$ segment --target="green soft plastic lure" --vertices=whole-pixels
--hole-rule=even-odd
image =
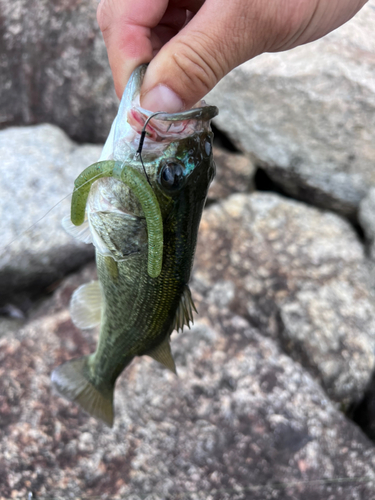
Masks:
[[[144,174],[130,165],[119,161],[109,160],[96,163],[85,169],[75,181],[75,188],[73,192],[71,208],[71,220],[74,225],[79,226],[84,222],[87,199],[92,183],[101,178],[108,177],[112,177],[117,179],[124,183],[133,193],[139,202],[145,215],[147,224],[148,240],[148,272],[151,277],[156,278],[160,274],[162,266],[163,238],[163,229],[161,212],[158,201]]]
[[[212,154],[212,134],[209,121],[217,114],[217,108],[201,103],[201,107],[176,114],[159,113],[153,117],[151,113],[139,107],[139,91],[146,67],[141,65],[133,74],[125,90],[116,119],[98,162],[85,169],[75,181],[70,216],[63,220],[64,227],[79,240],[95,244],[98,280],[81,286],[74,293],[71,302],[72,321],[80,328],[91,328],[100,324],[99,342],[96,351],[91,355],[69,361],[57,367],[52,374],[53,384],[60,394],[77,403],[90,414],[112,427],[114,417],[113,396],[116,379],[135,356],[149,355],[174,372],[176,371],[170,347],[170,335],[174,329],[179,330],[192,322],[194,306],[188,285],[193,261],[199,224],[209,186],[215,172]]]

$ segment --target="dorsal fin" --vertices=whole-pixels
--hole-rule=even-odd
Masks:
[[[98,325],[101,320],[102,299],[100,285],[98,281],[93,281],[79,287],[73,294],[70,304],[70,312],[73,323],[79,328],[83,329],[92,328]]]
[[[169,335],[165,340],[155,348],[146,354],[151,357],[163,365],[176,374],[176,369],[174,360],[171,352],[169,340]]]
[[[174,329],[178,330],[182,330],[184,325],[188,326],[190,329],[190,323],[193,323],[193,309],[196,313],[197,311],[192,298],[189,286],[185,285],[180,301],[180,303],[177,309],[176,314],[175,320]]]

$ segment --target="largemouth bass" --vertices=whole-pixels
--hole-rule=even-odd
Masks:
[[[176,369],[170,347],[170,335],[174,329],[179,330],[192,322],[194,306],[188,286],[196,244],[198,229],[209,186],[216,172],[211,150],[213,135],[210,128],[210,121],[217,113],[217,108],[199,102],[199,107],[177,114],[160,113],[154,116],[139,106],[139,92],[146,66],[141,66],[133,74],[125,90],[119,110],[99,162],[86,169],[76,180],[72,201],[71,218],[64,220],[65,229],[81,240],[95,245],[98,280],[82,286],[74,293],[71,302],[72,321],[80,328],[90,328],[100,323],[100,334],[96,351],[91,355],[69,361],[58,367],[52,373],[53,384],[60,394],[77,403],[90,414],[112,427],[114,418],[113,397],[116,379],[136,356],[148,355],[176,373]]]

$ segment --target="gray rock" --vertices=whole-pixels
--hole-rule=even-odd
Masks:
[[[135,360],[120,379],[116,389],[116,422],[112,430],[90,418],[75,406],[51,393],[49,375],[54,366],[69,358],[89,353],[94,347],[96,334],[79,332],[71,323],[66,307],[72,288],[94,276],[91,268],[84,271],[85,276],[73,276],[67,279],[41,311],[37,312],[29,324],[16,334],[0,339],[0,498],[25,498],[31,490],[41,499],[91,498],[170,500],[174,499],[269,500],[332,498],[339,500],[374,499],[375,451],[372,443],[332,405],[320,387],[302,367],[281,352],[272,339],[266,338],[242,318],[230,313],[231,287],[222,282],[209,299],[195,293],[199,308],[209,313],[201,315],[193,328],[173,337],[172,344],[179,376],[175,376],[147,357]]]
[[[374,254],[373,246],[375,239],[375,187],[369,190],[367,195],[362,201],[360,205],[359,210],[358,216],[360,225],[364,231],[366,238],[371,247],[371,253]],[[375,253],[373,256],[375,257]]]
[[[111,123],[117,111],[118,101],[114,91],[112,77],[103,40],[96,19],[97,0],[61,0],[54,2],[47,0],[34,1],[24,0],[0,0],[1,21],[0,28],[0,125],[7,126],[15,124],[31,124],[47,122],[57,124],[73,138],[82,142],[104,142],[110,128]]]
[[[253,154],[272,180],[290,195],[321,207],[328,208],[355,219],[359,203],[370,186],[375,184],[375,81],[373,77],[373,65],[375,49],[373,30],[375,19],[375,0],[370,0],[360,13],[348,23],[322,39],[290,51],[277,54],[264,54],[244,64],[226,76],[208,96],[208,101],[215,103],[221,110],[214,123],[230,137],[242,150]]]
[[[370,380],[374,364],[375,330],[375,308],[368,284],[363,249],[350,225],[339,217],[269,193],[255,193],[251,195],[234,195],[221,203],[208,208],[203,216],[195,266],[194,287],[203,296],[218,296],[217,302],[229,301],[231,310],[245,317],[262,332],[278,340],[284,350],[307,368],[321,383],[331,397],[345,406],[360,399]]]
[[[371,440],[375,441],[375,375],[373,375],[372,379],[369,384],[367,389],[361,401],[351,409],[351,417],[361,428]]]
[[[15,333],[23,326],[25,322],[20,319],[4,317],[2,315],[0,318],[0,338],[4,335],[9,335],[13,332]]]
[[[210,187],[208,195],[208,201],[211,202],[228,197],[231,194],[238,192],[250,192],[254,190],[254,182],[255,168],[250,158],[242,154],[228,152],[224,148],[214,147],[213,153],[216,166],[216,175]]]
[[[368,192],[365,198],[360,203],[358,214],[359,223],[363,230],[365,235],[365,242],[367,247],[369,279],[372,287],[375,292],[375,186],[368,191]]]
[[[50,125],[41,125],[33,127],[10,128],[0,132],[1,175],[0,194],[0,232],[1,236],[0,253],[0,303],[8,303],[14,294],[27,291],[33,293],[61,278],[93,257],[94,253],[92,245],[79,244],[62,229],[61,222],[62,217],[70,213],[70,195],[73,189],[75,178],[89,165],[98,159],[101,147],[91,145],[77,146],[57,127]]]

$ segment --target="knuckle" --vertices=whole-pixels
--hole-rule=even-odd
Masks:
[[[215,55],[210,49],[211,42],[207,44],[207,38],[201,35],[194,34],[194,43],[191,43],[191,36],[188,40],[181,37],[172,56],[176,64],[187,80],[191,82],[195,89],[198,85],[202,95],[211,90],[222,77],[225,73]]]

